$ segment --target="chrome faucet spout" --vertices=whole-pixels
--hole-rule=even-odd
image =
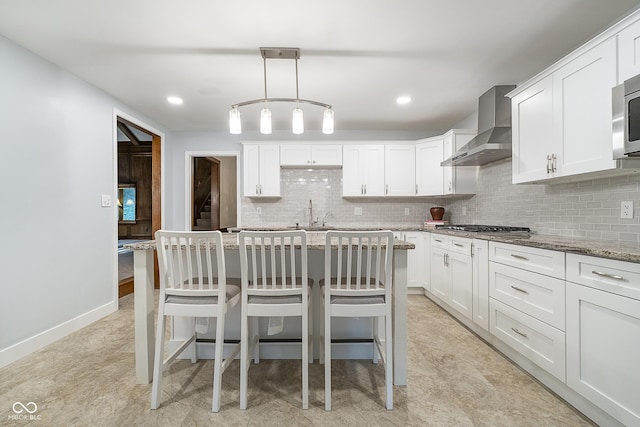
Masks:
[[[309,203],[309,208],[308,206],[309,212],[309,227],[310,229],[313,225],[313,208],[312,201],[310,198]]]

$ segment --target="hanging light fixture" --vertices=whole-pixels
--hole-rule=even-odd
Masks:
[[[331,105],[319,102],[299,98],[298,83],[298,66],[297,62],[300,56],[300,48],[259,48],[263,58],[264,86],[264,98],[260,99],[243,102],[232,105],[229,115],[229,121],[230,133],[235,134],[241,134],[241,120],[239,108],[248,105],[260,103],[264,103],[264,107],[261,111],[260,116],[260,133],[269,135],[272,131],[271,112],[268,107],[268,102],[295,102],[296,106],[293,111],[292,118],[292,130],[294,134],[302,134],[304,131],[304,125],[303,112],[299,107],[299,103],[306,103],[326,108],[323,116],[322,133],[331,135],[334,131],[334,113]],[[267,92],[266,59],[291,59],[295,60],[296,92],[296,98],[269,98]]]

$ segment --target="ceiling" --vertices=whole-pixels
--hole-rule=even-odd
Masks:
[[[528,79],[640,5],[640,0],[328,0],[311,2],[250,0],[240,1],[191,0],[187,2],[171,0],[118,0],[104,1],[68,0],[2,0],[0,7],[0,34],[79,76],[171,130],[228,130],[228,112],[231,104],[264,97],[263,64],[258,47],[300,47],[301,55],[299,62],[299,97],[331,104],[335,112],[336,134],[343,130],[372,130],[445,131],[477,110],[477,98],[493,85],[518,83]],[[268,97],[295,97],[295,62],[273,59],[267,61]],[[292,104],[272,105],[274,129],[289,130]],[[303,104],[306,129],[319,129],[323,108]],[[242,107],[244,130],[257,129],[260,105]],[[399,95],[411,95],[412,103],[400,106],[394,102]],[[168,104],[166,98],[171,95],[182,97],[185,103],[179,106]]]

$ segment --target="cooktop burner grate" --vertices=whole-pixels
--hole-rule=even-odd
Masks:
[[[517,232],[524,233],[530,233],[530,227],[499,226],[493,225],[482,225],[472,224],[470,225],[463,224],[459,225],[436,225],[436,229],[462,231],[471,232],[492,233],[490,232],[507,233]]]

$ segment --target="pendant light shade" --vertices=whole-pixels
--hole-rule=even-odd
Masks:
[[[292,130],[294,134],[302,134],[304,131],[303,110],[296,108],[293,110],[292,125]]]
[[[333,134],[334,132],[334,114],[332,109],[328,108],[324,110],[323,121],[322,132],[325,134]]]
[[[316,101],[299,98],[298,71],[298,60],[300,56],[300,48],[261,47],[260,50],[263,60],[264,78],[264,98],[232,104],[232,108],[229,115],[229,123],[230,133],[235,134],[240,134],[242,130],[240,113],[238,108],[253,104],[264,103],[265,107],[261,110],[260,121],[260,132],[263,134],[272,134],[272,127],[271,112],[266,106],[268,102],[288,102],[296,104],[292,118],[292,130],[294,134],[302,134],[304,130],[303,113],[299,106],[300,103],[309,104],[325,108],[323,120],[322,131],[325,135],[334,133],[334,113],[331,105]],[[269,98],[267,90],[267,59],[286,59],[295,61],[295,82],[296,98]]]
[[[236,108],[238,107],[234,107],[230,110],[229,115],[229,123],[230,133],[233,134],[241,134],[241,122],[240,111]]]
[[[267,108],[266,107],[261,110],[260,129],[261,134],[272,134],[272,130],[271,111]]]

